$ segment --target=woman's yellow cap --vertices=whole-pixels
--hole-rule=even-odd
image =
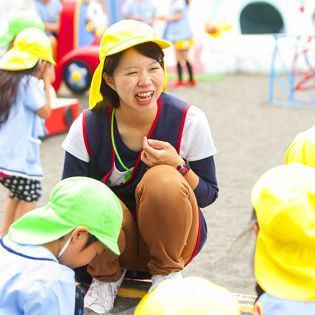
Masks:
[[[91,84],[89,98],[89,106],[91,109],[99,102],[103,99],[100,90],[102,81],[103,65],[106,57],[128,49],[137,45],[147,42],[152,42],[157,44],[162,49],[170,47],[171,43],[158,38],[154,29],[145,23],[129,19],[127,20],[123,20],[116,23],[107,28],[102,38],[99,51],[99,57],[100,61],[98,66],[94,73]]]

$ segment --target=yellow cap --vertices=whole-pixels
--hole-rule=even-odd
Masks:
[[[285,163],[291,163],[296,162],[313,167],[315,167],[315,126],[309,129],[296,135],[293,141],[287,150],[285,158]]]
[[[260,229],[257,237],[255,259],[255,272],[256,280],[264,291],[275,297],[298,300],[315,301],[315,169],[298,163],[294,163],[286,165],[278,166],[266,172],[254,185],[251,196],[252,205],[256,212]]]
[[[12,48],[6,52],[0,61],[0,69],[5,70],[17,71],[29,69],[35,66],[37,62],[41,59],[49,62],[55,64],[53,57],[51,45],[49,39],[45,33],[40,30],[36,28],[27,28],[19,33],[16,37],[13,44]]]
[[[193,276],[181,279],[170,279],[162,281],[153,291],[145,295],[136,308],[134,315],[219,315],[239,315],[240,313],[238,304],[236,298],[225,288],[218,286],[203,278]]]
[[[91,84],[89,98],[89,107],[92,108],[103,99],[100,90],[102,79],[104,61],[106,57],[128,49],[134,46],[147,42],[154,42],[162,49],[170,47],[170,43],[164,40],[158,39],[154,29],[145,23],[129,19],[127,20],[123,20],[116,23],[107,28],[103,35],[100,46],[99,55],[100,62],[94,73]],[[164,69],[165,74],[164,78],[166,81],[166,73]]]

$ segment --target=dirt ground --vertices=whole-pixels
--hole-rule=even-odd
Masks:
[[[268,169],[283,162],[285,151],[295,134],[310,127],[314,124],[315,107],[299,108],[270,105],[266,103],[268,91],[268,77],[255,75],[228,75],[219,80],[201,82],[195,88],[184,88],[168,91],[203,109],[208,118],[218,153],[215,158],[217,170],[217,176],[220,190],[219,197],[214,204],[204,209],[205,216],[208,224],[208,240],[203,250],[184,271],[184,275],[197,275],[202,276],[237,293],[254,294],[253,262],[254,236],[249,232],[236,240],[241,233],[247,229],[251,214],[250,195],[251,188],[260,175]],[[60,145],[65,136],[64,134],[45,139],[42,145],[42,161],[44,172],[44,194],[39,203],[40,206],[47,201],[49,191],[60,178],[63,158],[63,152]],[[134,302],[124,302],[120,298],[111,314],[132,314]],[[0,214],[3,214],[5,191],[1,186],[0,191]],[[86,107],[87,94],[79,98],[82,108]],[[64,88],[61,92],[61,96],[74,97]]]

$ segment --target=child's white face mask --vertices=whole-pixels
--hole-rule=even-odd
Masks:
[[[59,252],[57,255],[57,258],[60,258],[64,253],[70,244],[72,237],[70,236]]]

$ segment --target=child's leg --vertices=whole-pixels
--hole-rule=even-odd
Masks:
[[[17,205],[18,207],[19,200],[15,200],[11,198],[8,195],[6,206],[4,213],[1,230],[1,236],[5,235],[7,233],[10,226],[14,221],[16,211]]]
[[[21,216],[30,211],[34,209],[36,204],[35,202],[29,202],[22,200],[20,200],[17,205],[15,213],[14,221],[15,221],[21,217]]]
[[[186,60],[186,65],[189,76],[189,81],[192,82],[194,81],[193,73],[193,69],[191,64],[187,58]]]
[[[178,81],[181,82],[182,82],[182,66],[180,62],[181,61],[177,61],[176,67],[177,69]]]
[[[1,179],[1,184],[9,190],[9,196],[6,209],[1,234],[6,233],[12,223],[20,217],[27,212],[35,208],[35,202],[40,198],[42,189],[40,181],[21,177],[13,176],[9,176]]]

